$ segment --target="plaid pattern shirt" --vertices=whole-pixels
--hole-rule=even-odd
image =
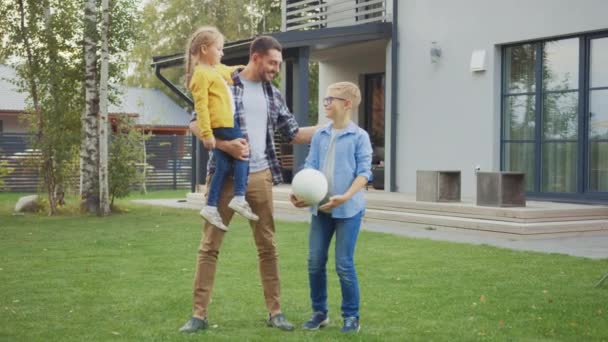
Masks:
[[[270,82],[263,82],[262,85],[264,92],[267,105],[267,116],[266,147],[265,151],[269,167],[271,171],[274,186],[283,182],[280,164],[275,151],[274,132],[278,130],[281,135],[288,141],[292,141],[298,133],[299,126],[296,120],[287,107],[284,99],[279,90],[273,86]],[[234,105],[235,110],[234,117],[238,122],[245,139],[249,141],[243,102],[243,93],[244,87],[240,79],[239,74],[242,69],[237,69],[232,75],[233,84],[230,89],[233,91]],[[213,157],[213,153],[210,152],[207,167],[207,175],[214,172],[216,163]]]

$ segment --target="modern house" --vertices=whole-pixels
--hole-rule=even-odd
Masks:
[[[462,196],[474,196],[476,189],[476,171],[517,171],[525,173],[527,197],[572,202],[593,202],[608,203],[608,20],[608,2],[603,0],[541,0],[531,1],[465,0],[459,1],[437,0],[283,0],[283,32],[271,33],[284,45],[284,90],[290,106],[302,125],[308,125],[308,96],[323,98],[327,85],[337,81],[351,81],[360,85],[364,99],[356,119],[370,134],[373,141],[376,161],[383,160],[385,189],[390,192],[409,193],[416,192],[416,170],[462,170]],[[246,61],[250,39],[226,44],[224,60],[228,64]],[[156,57],[153,63],[161,80],[163,68],[181,64],[181,55]],[[309,94],[308,83],[310,62],[319,62],[319,94]],[[306,153],[306,146],[294,149],[295,168],[301,164]]]

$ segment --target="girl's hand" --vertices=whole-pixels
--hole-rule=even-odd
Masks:
[[[319,207],[319,210],[324,211],[328,211],[341,205],[345,203],[348,199],[345,195],[337,195],[330,197],[328,202],[323,205]]]
[[[310,205],[305,201],[298,199],[292,192],[289,197],[291,202],[295,207],[300,208],[308,207]]]
[[[216,141],[214,137],[215,136],[210,136],[210,137],[202,139],[204,147],[208,150],[210,150],[214,149],[216,145]]]

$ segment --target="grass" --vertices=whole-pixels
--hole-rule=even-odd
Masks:
[[[252,340],[259,341],[336,340],[389,341],[519,340],[608,341],[608,285],[596,290],[593,286],[608,269],[608,260],[597,261],[567,256],[513,251],[489,247],[405,238],[362,231],[358,244],[356,257],[361,288],[361,333],[357,336],[340,335],[340,292],[331,254],[328,266],[331,326],[321,331],[284,333],[263,326],[266,315],[257,267],[255,246],[245,221],[235,219],[222,247],[210,313],[211,330],[192,336],[181,335],[176,331],[189,317],[191,305],[191,288],[197,249],[200,238],[200,220],[194,211],[142,206],[119,202],[128,211],[105,218],[67,214],[58,218],[39,215],[11,216],[11,211],[18,194],[0,194],[0,341],[190,341],[203,339],[229,341]],[[299,326],[310,314],[306,268],[307,224],[278,222],[277,226],[282,278],[282,305],[287,317]]]

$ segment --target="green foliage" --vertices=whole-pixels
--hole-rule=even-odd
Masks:
[[[203,25],[214,25],[225,35],[228,42],[249,38],[260,33],[280,31],[281,21],[281,0],[241,0],[219,1],[181,0],[149,0],[143,8],[142,13],[142,20],[138,23],[140,35],[129,56],[130,66],[130,73],[127,79],[128,85],[161,89],[175,100],[185,106],[186,104],[174,94],[155,77],[154,70],[150,66],[153,56],[176,54],[181,54],[185,51],[187,40],[196,28]],[[184,68],[180,66],[163,70],[163,74],[173,83],[181,86],[184,82]]]
[[[318,83],[319,75],[319,66],[318,62],[311,62],[309,66],[309,79],[308,83],[309,89],[309,97],[308,101],[309,111],[309,121],[310,125],[316,125],[318,121],[319,104],[319,87]]]
[[[27,115],[23,116],[33,138],[32,145],[42,156],[37,161],[42,177],[41,189],[48,193],[53,214],[56,200],[61,204],[64,191],[70,184],[75,185],[74,177],[78,169],[81,134],[81,115],[84,110],[85,99],[83,90],[85,77],[84,58],[82,44],[84,36],[83,7],[81,1],[71,0],[21,0],[10,2],[0,2],[0,59],[13,59],[18,78],[12,81],[20,91],[28,94],[28,104]],[[110,83],[119,84],[123,78],[127,54],[134,42],[135,30],[139,28],[139,20],[136,0],[112,0],[112,24],[110,30],[111,41],[110,48]],[[110,101],[116,102],[116,89],[111,89]]]
[[[122,198],[128,196],[132,190],[132,186],[141,179],[141,174],[139,165],[143,162],[143,155],[144,151],[143,144],[149,136],[136,128],[133,118],[124,117],[117,121],[117,127],[116,131],[112,133],[110,140],[108,165],[109,181],[109,192],[112,206],[115,198]]]
[[[8,176],[9,175],[13,172],[13,169],[8,167],[8,163],[5,161],[0,161],[0,190],[2,190],[4,186],[5,183],[3,178]]]

